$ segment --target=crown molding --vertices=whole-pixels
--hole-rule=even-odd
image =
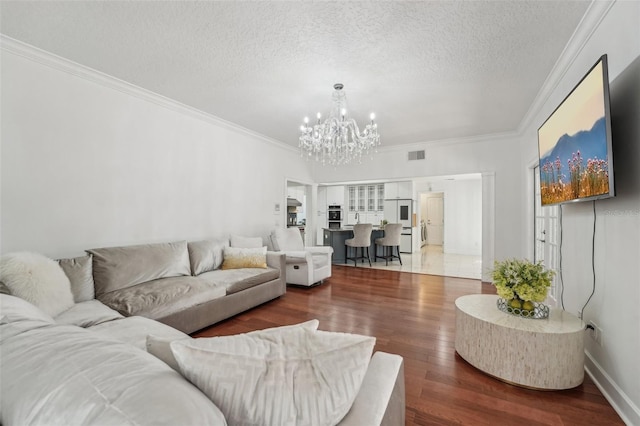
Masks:
[[[448,146],[462,144],[472,144],[493,142],[505,140],[511,140],[522,136],[518,131],[507,131],[498,133],[474,136],[425,141],[415,143],[398,145],[382,146],[378,148],[378,152],[387,152],[425,149],[429,147]]]
[[[63,72],[76,76],[100,85],[138,98],[190,117],[239,133],[259,139],[277,147],[297,154],[299,150],[292,146],[213,115],[181,103],[169,98],[88,67],[4,35],[0,33],[0,49],[5,51]]]
[[[529,127],[537,114],[548,100],[584,48],[591,37],[616,1],[617,0],[607,1],[593,0],[584,15],[542,86],[536,97],[521,122],[517,129],[517,134],[523,134],[525,130]]]

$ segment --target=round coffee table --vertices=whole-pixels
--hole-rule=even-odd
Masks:
[[[506,382],[528,388],[550,390],[568,389],[580,385],[584,378],[584,323],[574,315],[559,309],[551,308],[549,318],[545,319],[531,319],[519,317],[499,311],[496,305],[498,295],[468,295],[460,297],[455,301],[456,309],[456,328],[455,349],[460,356],[472,365],[484,372]]]

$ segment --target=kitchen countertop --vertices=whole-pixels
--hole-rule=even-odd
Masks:
[[[352,232],[353,230],[353,228],[352,227],[348,228],[343,228],[322,228],[325,230],[332,232]],[[380,228],[380,226],[373,226],[372,229],[375,230],[384,230],[384,228]]]

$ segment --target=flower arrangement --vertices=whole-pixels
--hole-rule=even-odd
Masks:
[[[533,302],[542,302],[546,299],[548,290],[555,274],[554,271],[546,270],[541,262],[533,263],[527,260],[515,259],[509,259],[502,261],[496,261],[492,272],[493,282],[497,290],[498,295],[509,302],[512,308],[522,308],[526,310],[532,310],[534,305]]]

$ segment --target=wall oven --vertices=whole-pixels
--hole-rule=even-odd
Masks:
[[[328,220],[333,221],[340,221],[341,219],[341,211],[339,210],[329,210],[328,213]]]
[[[328,228],[333,229],[338,229],[341,227],[342,215],[342,209],[340,205],[329,205],[327,212]]]

